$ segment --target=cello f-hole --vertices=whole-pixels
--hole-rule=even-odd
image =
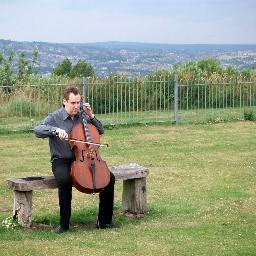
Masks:
[[[85,150],[83,149],[81,150],[82,154],[82,159],[80,159],[80,162],[84,162],[85,161],[85,157],[84,154]]]

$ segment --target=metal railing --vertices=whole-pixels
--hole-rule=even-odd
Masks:
[[[179,119],[182,122],[212,122],[230,120],[240,120],[244,119],[244,111],[247,109],[253,109],[256,105],[256,82],[251,80],[239,80],[235,79],[231,81],[212,82],[212,81],[191,84],[187,83],[178,84],[179,90]]]
[[[80,83],[74,85],[81,89],[85,86],[86,101],[90,102],[95,113],[105,125],[160,122],[177,122],[181,123],[198,122],[204,122],[235,119],[243,119],[243,113],[245,108],[251,108],[255,107],[256,101],[256,81],[235,81],[213,83],[213,82],[188,83],[181,82],[170,75],[169,77],[138,77],[134,78],[120,77],[114,77],[87,79]],[[42,84],[40,85],[28,85],[0,86],[0,130],[30,130],[50,112],[57,110],[62,104],[63,91],[67,84]]]
[[[94,112],[102,122],[106,125],[128,124],[135,123],[145,123],[171,120],[173,108],[173,78],[166,79],[142,78],[111,77],[109,78],[101,78],[87,79],[84,81],[86,90],[86,101],[90,102]],[[25,130],[33,129],[36,124],[42,120],[48,113],[56,110],[62,105],[63,93],[66,84],[44,84],[42,85],[15,85],[10,87],[0,86],[0,99],[1,103],[0,108],[1,112],[0,117],[0,130]],[[83,84],[81,80],[81,83],[72,85],[79,87],[82,93]]]

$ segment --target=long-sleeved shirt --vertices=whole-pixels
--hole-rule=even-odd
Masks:
[[[58,110],[54,112],[49,114],[43,121],[34,128],[34,132],[37,138],[49,138],[49,144],[51,156],[51,161],[53,161],[60,158],[70,160],[75,158],[74,152],[70,148],[68,141],[59,139],[56,135],[56,129],[59,128],[64,130],[68,133],[70,133],[73,127],[77,124],[83,121],[83,116],[79,113],[75,115],[73,119],[69,116],[64,107],[63,107]],[[86,122],[94,125],[97,129],[100,135],[103,134],[104,130],[101,122],[95,117],[92,119],[86,116]]]

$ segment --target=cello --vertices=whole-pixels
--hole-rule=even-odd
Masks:
[[[110,180],[110,172],[108,167],[105,161],[100,157],[99,150],[99,146],[108,146],[108,144],[100,144],[100,136],[98,131],[96,127],[92,124],[88,124],[84,111],[82,111],[83,118],[83,122],[78,124],[74,126],[68,138],[70,147],[74,151],[76,159],[71,166],[71,174],[73,186],[79,191],[83,193],[92,194],[100,192],[109,184]],[[81,104],[81,110],[83,105]]]

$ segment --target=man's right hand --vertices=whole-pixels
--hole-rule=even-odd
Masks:
[[[68,139],[68,135],[65,130],[58,128],[56,130],[56,135],[62,140],[66,139],[67,137]]]

